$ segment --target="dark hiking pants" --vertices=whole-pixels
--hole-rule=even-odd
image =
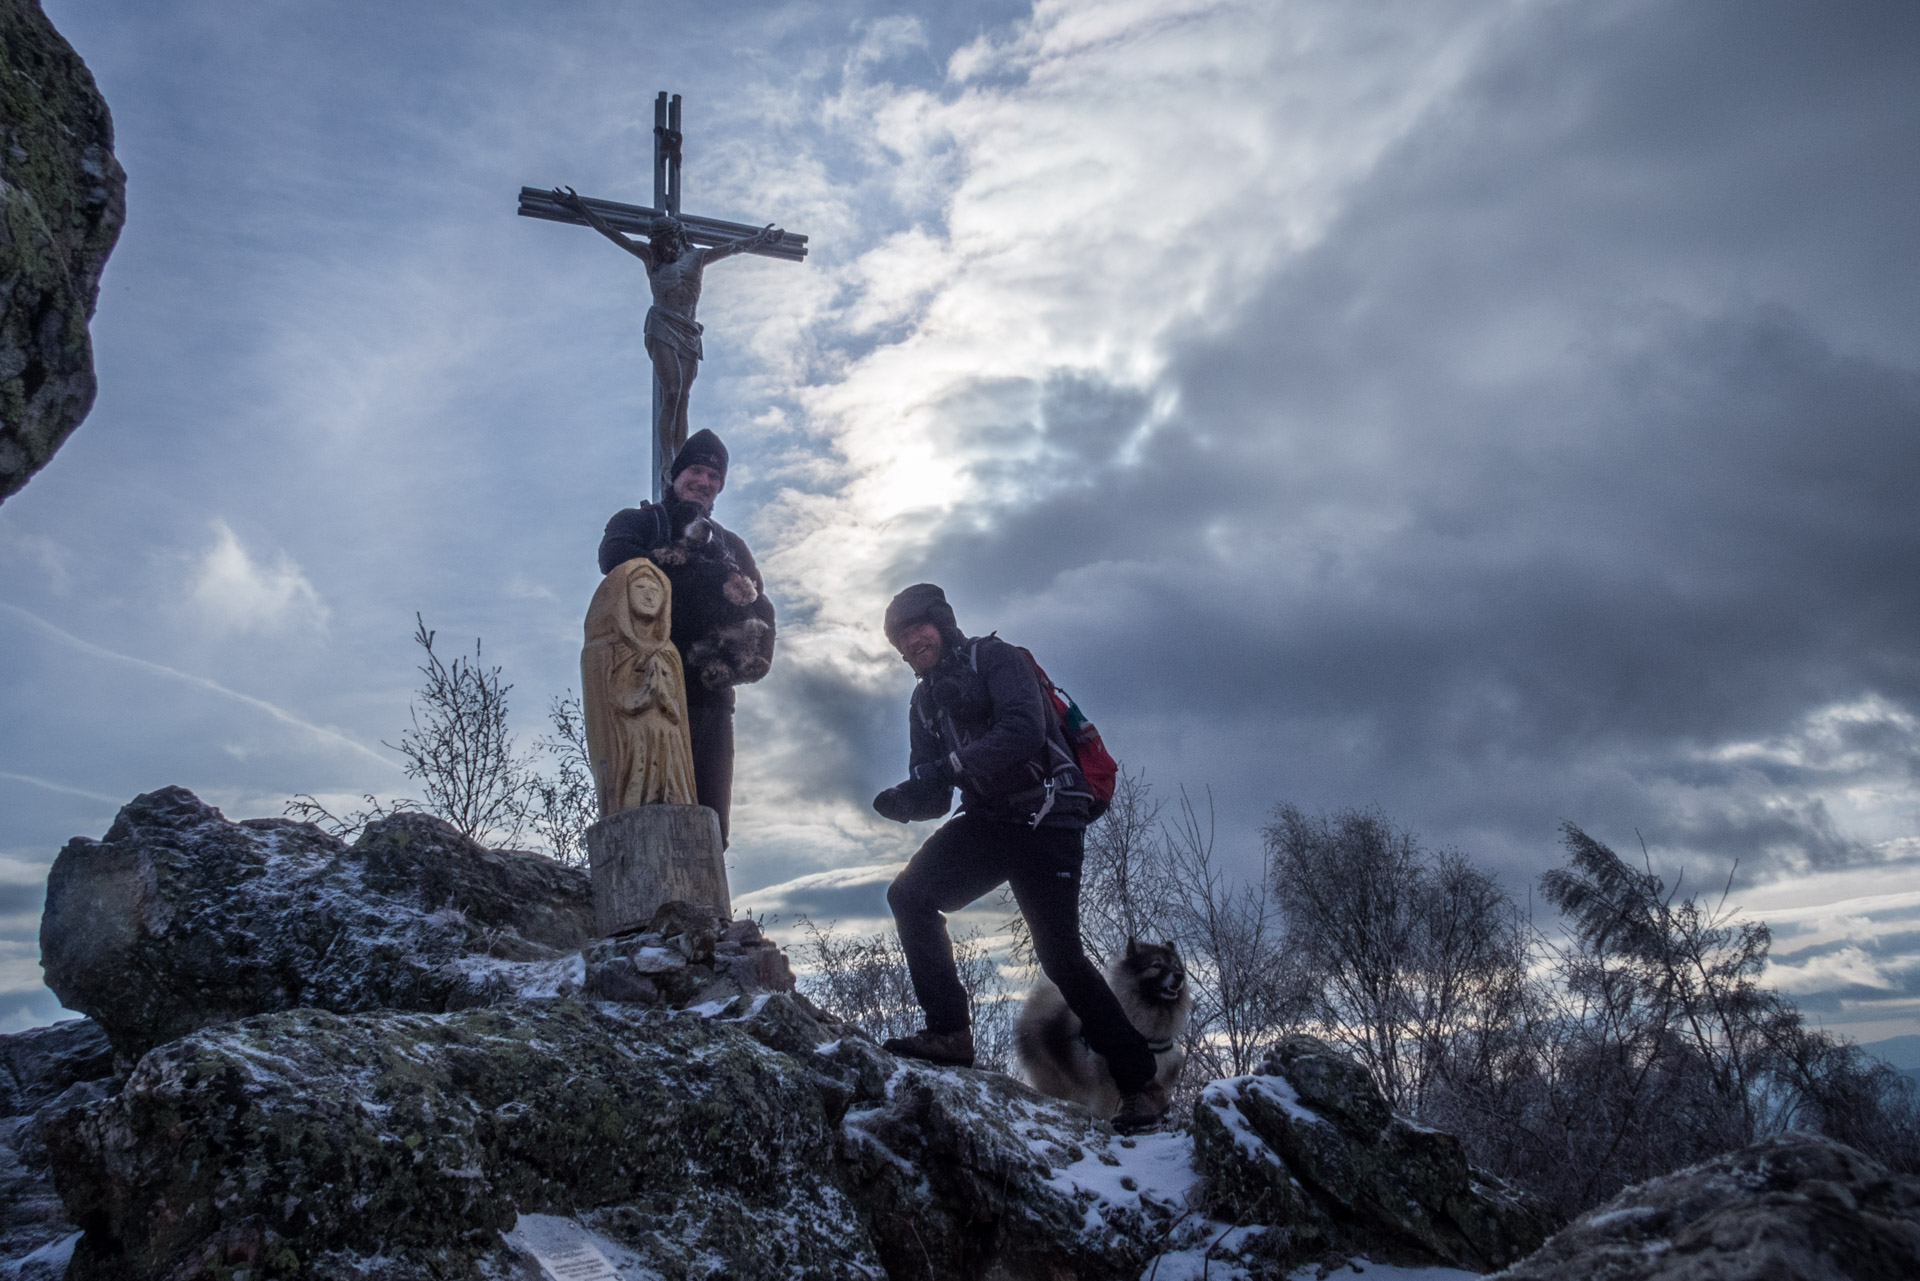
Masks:
[[[1154,1055],[1082,948],[1079,927],[1079,898],[1084,832],[1077,828],[1029,828],[1022,824],[996,822],[964,814],[943,824],[924,844],[890,886],[888,895],[915,990],[930,1032],[952,1032],[969,1028],[968,996],[958,977],[944,913],[958,910],[1005,882],[1009,884],[1028,926],[1037,960],[1081,1021],[1083,1037],[1090,1049],[1104,1057],[1117,1086],[1125,1093],[1143,1087],[1155,1074]]]
[[[721,702],[690,705],[688,711],[693,771],[698,803],[714,810],[717,815],[724,848],[728,844],[730,828],[730,801],[734,758],[733,707]]]

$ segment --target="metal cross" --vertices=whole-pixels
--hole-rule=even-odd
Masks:
[[[661,91],[655,101],[653,206],[639,206],[592,198],[580,198],[580,203],[612,231],[651,238],[672,219],[678,222],[686,242],[698,248],[728,246],[758,236],[760,227],[682,213],[682,167],[681,96]],[[585,226],[594,224],[558,199],[553,191],[524,187],[520,191],[518,212],[521,216]],[[784,231],[776,239],[742,247],[740,251],[797,262],[806,260],[808,237]],[[663,471],[671,457],[659,426],[662,419],[661,384],[656,360],[653,448],[653,498],[661,498]],[[684,383],[679,404],[684,418]],[[646,258],[644,247],[632,250]],[[697,280],[692,297],[698,298]],[[686,318],[691,323],[691,303]]]

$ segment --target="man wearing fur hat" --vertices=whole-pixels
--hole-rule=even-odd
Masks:
[[[685,670],[694,775],[699,803],[717,812],[724,845],[729,836],[733,751],[734,686],[758,681],[770,668],[775,636],[775,610],[764,594],[762,578],[744,540],[714,521],[712,507],[725,482],[729,454],[720,438],[708,429],[691,435],[668,467],[669,484],[662,501],[620,511],[608,523],[597,555],[602,574],[634,557],[647,557],[663,570],[672,586],[671,635]]]
[[[887,891],[926,1029],[885,1043],[889,1051],[934,1062],[970,1066],[974,1057],[967,996],[957,972],[944,916],[1007,882],[1027,923],[1036,959],[1079,1020],[1086,1045],[1104,1058],[1121,1096],[1116,1129],[1144,1129],[1164,1116],[1170,1101],[1156,1078],[1155,1054],[1081,947],[1079,903],[1084,833],[1093,799],[1029,658],[996,636],[967,638],[939,586],[919,583],[899,593],[886,610],[884,633],[918,677],[910,708],[910,778],[875,797],[874,810],[900,823],[945,816],[959,787],[962,811],[931,834]]]

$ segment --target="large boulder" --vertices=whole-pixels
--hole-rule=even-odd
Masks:
[[[668,1011],[609,1002],[523,1001],[449,1014],[284,1012],[205,1029],[146,1054],[117,1095],[73,1108],[53,1124],[49,1141],[58,1185],[84,1235],[72,1258],[72,1280],[214,1277],[412,1278],[515,1275],[527,1222],[560,1222],[636,1276],[744,1278],[1074,1278],[1133,1281],[1159,1254],[1201,1254],[1225,1227],[1191,1211],[1197,1177],[1184,1134],[1121,1138],[1082,1109],[1043,1098],[997,1074],[907,1064],[820,1020],[788,994],[757,994],[712,1010]]]
[[[86,67],[33,0],[0,0],[0,502],[21,488],[48,460],[89,411],[97,391],[88,323],[95,306],[101,273],[125,219],[125,174],[112,152],[111,116]]]
[[[864,1224],[834,1163],[834,1123],[806,1066],[726,1022],[609,1004],[545,1001],[444,1015],[287,1012],[205,1029],[145,1055],[116,1099],[69,1113],[50,1134],[57,1183],[85,1234],[68,1275],[75,1281],[223,1275],[246,1266],[260,1275],[364,1276],[376,1255],[401,1276],[471,1276],[509,1261],[500,1235],[522,1214],[580,1216],[669,1275],[684,1276],[697,1260],[725,1261],[706,1276],[850,1275],[836,1261],[873,1257]]]
[[[1629,1189],[1563,1228],[1536,1253],[1499,1275],[1502,1281],[1555,1281],[1572,1276],[1592,1281],[1862,1281],[1907,1281],[1920,1275],[1920,1179],[1897,1175],[1855,1150],[1820,1136],[1791,1132]]]
[[[536,854],[486,850],[435,818],[405,813],[371,824],[352,847],[309,824],[276,818],[231,822],[184,789],[173,787],[140,796],[123,808],[103,841],[75,837],[61,852],[50,871],[40,939],[46,980],[66,1006],[95,1018],[121,1053],[132,1057],[207,1025],[302,1006],[345,1012],[385,1008],[436,1011],[504,996],[502,974],[544,963],[559,984],[592,934],[593,914],[587,874]]]
[[[1395,1116],[1364,1067],[1311,1035],[1293,1035],[1282,1041],[1255,1075],[1214,1081],[1203,1090],[1193,1117],[1196,1160],[1210,1178],[1209,1207],[1216,1217],[1232,1221],[1289,1225],[1295,1251],[1316,1247],[1483,1271],[1513,1262],[1537,1247],[1546,1235],[1542,1218],[1521,1195],[1469,1164],[1457,1138]]]

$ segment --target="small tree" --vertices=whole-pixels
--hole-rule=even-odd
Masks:
[[[1165,892],[1164,916],[1188,966],[1195,1007],[1187,1035],[1189,1063],[1184,1079],[1191,1088],[1218,1077],[1253,1073],[1269,1047],[1298,1020],[1306,1003],[1301,974],[1282,948],[1282,921],[1269,890],[1265,866],[1250,880],[1230,875],[1215,857],[1212,797],[1205,825],[1183,789],[1177,818],[1161,828],[1161,883]]]
[[[543,780],[533,771],[531,759],[518,755],[507,722],[507,695],[512,687],[501,680],[501,668],[481,665],[481,642],[476,638],[473,658],[456,657],[450,665],[434,651],[435,634],[416,613],[415,641],[427,655],[419,670],[425,679],[410,705],[411,726],[397,743],[382,743],[403,755],[405,775],[423,785],[424,797],[383,802],[367,794],[365,808],[336,816],[310,794],[297,795],[285,808],[285,815],[316,823],[337,835],[346,836],[376,819],[401,811],[421,810],[447,821],[469,839],[498,847],[513,844],[534,818],[566,813],[566,791],[557,792],[555,810],[542,809]]]
[[[599,804],[586,741],[582,705],[579,696],[571,693],[553,698],[548,709],[553,733],[536,740],[536,748],[553,758],[555,772],[550,776],[529,773],[530,821],[535,832],[544,840],[557,860],[572,865],[585,865],[588,860],[584,831],[599,818]]]
[[[1168,892],[1165,861],[1161,856],[1160,802],[1153,798],[1145,776],[1122,769],[1116,781],[1115,793],[1106,812],[1086,829],[1081,900],[1081,931],[1087,953],[1098,966],[1124,953],[1128,939],[1152,940],[1167,932],[1164,919]]]
[[[510,846],[525,828],[529,819],[531,761],[516,754],[507,721],[507,695],[513,686],[502,682],[500,667],[482,667],[480,641],[476,638],[473,658],[457,657],[449,665],[434,650],[435,631],[427,629],[417,613],[414,640],[427,654],[419,669],[425,680],[410,710],[411,726],[396,744],[385,744],[403,755],[406,775],[422,783],[427,810],[450,823],[466,837],[484,844]]]
[[[806,934],[798,980],[800,990],[824,1010],[854,1024],[877,1041],[911,1034],[924,1024],[898,934],[890,931],[863,937],[844,934],[834,922],[823,928],[804,916],[799,920]],[[953,941],[954,957],[961,981],[967,992],[976,1052],[976,1068],[1005,1071],[1012,1062],[1012,1025],[1017,1012],[998,964],[976,930]]]
[[[1511,901],[1493,880],[1455,851],[1432,855],[1378,811],[1347,810],[1331,816],[1308,816],[1294,806],[1282,806],[1265,832],[1271,883],[1286,914],[1286,953],[1303,967],[1310,1020],[1361,1057],[1393,1107],[1418,1114],[1429,1085],[1453,1063],[1470,1038],[1509,1023],[1524,986],[1528,936]]]

